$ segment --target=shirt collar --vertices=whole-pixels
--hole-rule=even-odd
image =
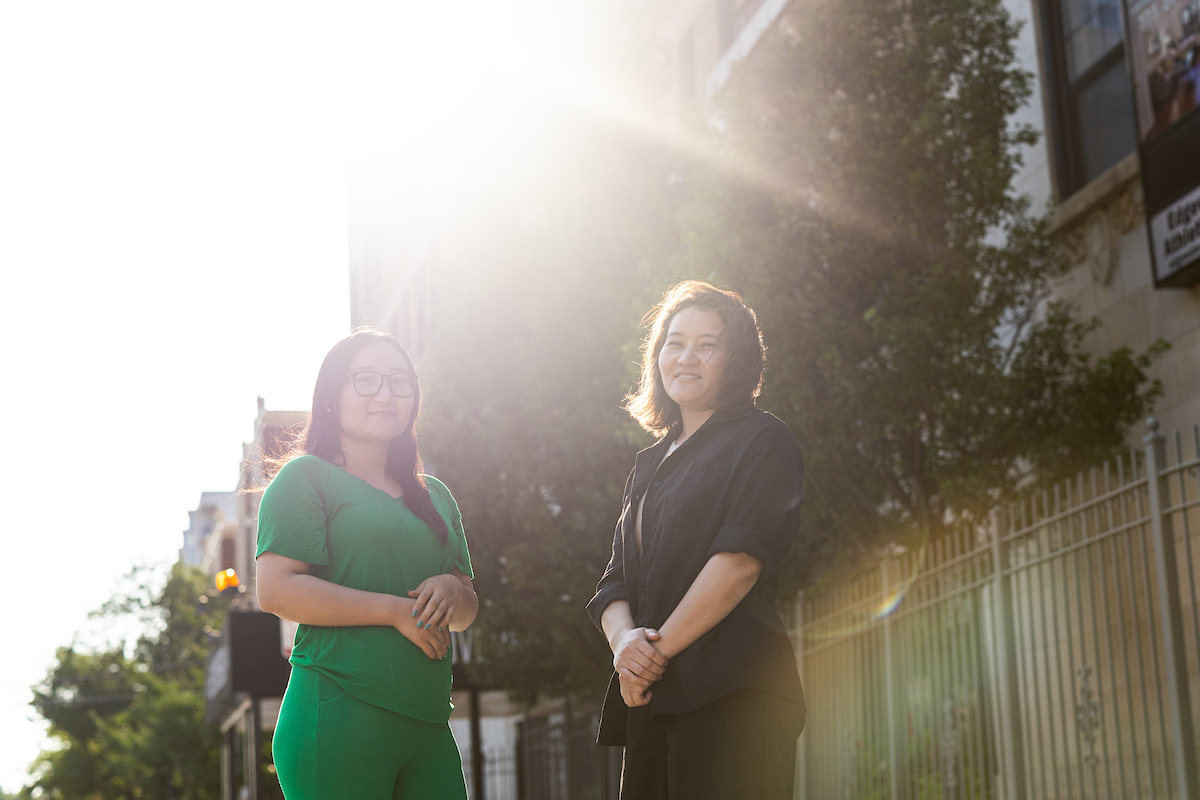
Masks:
[[[713,413],[681,447],[685,446],[702,433],[720,425],[725,422],[743,418],[756,409],[753,404],[744,409],[736,411],[718,410]],[[669,431],[654,444],[638,452],[635,459],[635,463],[652,454],[656,454],[666,450],[674,438]]]

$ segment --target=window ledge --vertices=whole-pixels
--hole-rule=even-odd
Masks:
[[[1138,154],[1136,150],[1060,203],[1056,208],[1050,228],[1050,233],[1058,233],[1079,223],[1094,209],[1122,190],[1129,183],[1140,176],[1140,166]]]

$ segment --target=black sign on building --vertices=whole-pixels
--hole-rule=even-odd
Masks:
[[[290,675],[290,665],[282,656],[280,644],[280,622],[277,616],[263,612],[230,612],[220,638],[215,644],[210,654],[206,679],[206,715],[210,724],[218,724],[234,708],[240,696],[259,698],[282,697]]]
[[[1126,48],[1133,87],[1142,180],[1155,287],[1184,287],[1200,282],[1200,0],[1124,0]]]

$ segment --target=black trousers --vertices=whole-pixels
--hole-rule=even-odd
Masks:
[[[802,705],[766,692],[747,689],[734,692],[690,713],[650,717],[649,705],[629,710],[620,796],[623,800],[792,800],[797,739],[803,727],[805,713]]]

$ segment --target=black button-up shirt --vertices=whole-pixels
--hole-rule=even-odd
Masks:
[[[672,659],[663,678],[652,686],[651,715],[691,712],[737,689],[754,688],[777,694],[803,705],[804,698],[790,641],[774,605],[780,563],[789,550],[799,526],[802,468],[801,455],[787,426],[771,414],[754,408],[741,413],[716,412],[665,461],[670,436],[638,454],[626,485],[622,512],[615,530],[612,557],[587,610],[599,629],[603,610],[615,600],[627,600],[636,626],[659,628],[673,612],[710,558],[718,552],[746,553],[762,563],[761,575],[753,588],[725,619]],[[623,744],[625,728],[624,707],[615,673],[606,697],[599,741],[603,744]],[[642,497],[642,557],[637,555],[634,524]]]

